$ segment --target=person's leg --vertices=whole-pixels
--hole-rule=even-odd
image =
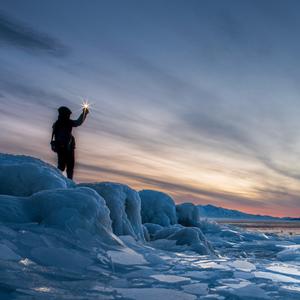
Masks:
[[[65,170],[66,164],[66,154],[64,150],[65,149],[60,149],[57,151],[58,159],[58,169],[59,169],[63,172]]]
[[[73,173],[74,169],[75,159],[74,149],[70,150],[69,150],[67,154],[67,176],[69,179],[73,179]]]

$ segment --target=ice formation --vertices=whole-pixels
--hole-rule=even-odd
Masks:
[[[177,224],[176,207],[173,199],[168,195],[162,192],[150,190],[143,190],[139,192],[141,200],[141,207],[142,223],[152,223],[157,224],[163,226],[167,226]]]
[[[28,197],[18,197],[6,195],[0,195],[0,217],[2,222],[15,223],[35,223],[58,228],[74,232],[79,229],[86,230],[89,234],[93,234],[107,232],[112,233],[111,222],[108,209],[103,198],[98,195],[94,190],[82,187],[81,188],[63,189],[57,189],[41,191]]]
[[[300,245],[298,244],[296,245],[292,245],[284,247],[284,250],[280,251],[277,255],[278,259],[284,261],[300,261]]]
[[[32,157],[4,154],[0,154],[0,194],[19,196],[29,196],[39,191],[58,188],[66,188],[76,186],[73,182],[64,177],[60,171],[52,166],[38,159]]]
[[[178,251],[191,250],[196,252],[202,255],[214,253],[212,247],[206,239],[199,227],[186,227],[179,225],[172,225],[174,226],[165,227],[155,232],[152,238],[152,244],[161,249],[164,249],[170,251]]]
[[[87,183],[79,185],[81,186],[86,186],[94,189],[97,193],[103,197],[110,211],[110,216],[112,223],[113,232],[118,235],[130,235],[140,240],[144,241],[144,231],[142,226],[141,217],[141,201],[138,193],[126,185],[115,183],[104,182],[102,183]]]
[[[176,210],[178,221],[178,223],[184,226],[197,226],[199,222],[200,218],[199,210],[197,206],[192,203],[185,203],[177,205],[176,206]]]
[[[148,191],[137,192],[125,185],[110,183],[100,183],[77,186],[63,177],[59,171],[39,160],[24,156],[0,155],[0,299],[63,299],[133,299],[156,300],[162,296],[165,300],[214,299],[224,300],[235,299],[300,299],[300,240],[299,236],[279,236],[246,231],[228,225],[226,226],[203,218],[199,219],[193,205],[187,204],[175,206],[173,199],[162,192]],[[144,223],[140,222],[142,214]]]

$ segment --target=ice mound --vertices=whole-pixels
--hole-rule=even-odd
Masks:
[[[64,177],[60,171],[52,166],[38,159],[27,156],[4,154],[0,154],[0,194],[19,196],[29,196],[39,191],[60,188],[66,188],[74,186],[74,183],[70,180]]]
[[[156,233],[157,232],[162,229],[164,228],[160,225],[151,223],[144,223],[143,225],[145,226],[149,235],[150,240],[152,237],[153,239],[153,237]]]
[[[176,208],[174,201],[170,196],[164,193],[158,191],[150,190],[143,190],[139,192],[141,199],[141,204],[142,204],[141,208],[142,222],[145,223],[152,223],[157,224],[163,226],[168,226],[173,225],[177,223]]]
[[[44,191],[34,194],[31,198],[31,206],[30,217],[32,221],[53,226],[58,226],[67,229],[75,230],[78,228],[85,229],[92,234],[104,229],[111,232],[111,221],[109,215],[109,211],[103,198],[97,194],[94,190],[88,188],[80,187],[81,188],[69,189],[64,189]]]
[[[19,197],[0,195],[0,222],[9,223],[29,223],[29,222],[47,225],[74,232],[78,229],[82,229],[86,230],[91,234],[99,232],[112,232],[109,211],[103,198],[98,195],[94,190],[82,187],[83,188],[65,189],[58,189],[42,191],[28,197]]]
[[[199,215],[199,211],[198,207],[191,203],[184,203],[182,204],[176,205],[176,210],[178,221],[178,223],[184,226],[196,226],[198,223],[200,219]]]
[[[291,246],[286,246],[286,248],[278,253],[277,256],[278,259],[282,261],[300,261],[300,245],[289,245]]]
[[[178,224],[169,227],[165,227],[155,232],[152,237],[153,245],[161,249],[172,251],[193,251],[203,255],[209,254],[213,254],[214,252],[211,246],[203,234],[200,228],[196,227],[185,227]]]
[[[28,197],[18,197],[6,195],[0,195],[0,223],[27,223],[31,222],[30,217],[27,212],[28,211],[30,210],[30,198]]]
[[[80,186],[86,186],[91,188],[95,190],[99,195],[103,197],[110,211],[110,217],[112,221],[112,225],[113,231],[116,235],[130,235],[137,239],[144,241],[144,231],[142,226],[141,217],[141,200],[139,194],[137,192],[126,185],[115,183],[104,182],[100,183],[90,183],[80,184]]]
[[[22,156],[0,155],[1,187],[0,203],[0,299],[155,299],[159,298],[173,299],[299,299],[300,288],[299,236],[282,236],[253,233],[227,225],[222,225],[203,219],[199,220],[192,204],[177,205],[177,210],[171,197],[159,192],[149,191],[141,191],[142,200],[137,192],[124,185],[111,183],[88,184],[91,188],[82,185],[78,187],[63,177],[60,172],[39,160]],[[144,223],[141,222],[141,205]],[[112,231],[122,235],[118,238]]]
[[[222,230],[222,226],[216,222],[212,220],[210,220],[206,218],[200,218],[200,219],[198,222],[197,227],[201,228],[201,229],[205,235],[207,233],[215,234],[221,231]]]

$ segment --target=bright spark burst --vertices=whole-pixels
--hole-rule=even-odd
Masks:
[[[89,109],[90,105],[87,100],[86,101],[85,99],[81,105],[83,109]]]

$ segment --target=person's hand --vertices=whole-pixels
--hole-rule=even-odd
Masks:
[[[89,113],[89,109],[87,108],[83,108],[83,113],[87,115]]]

